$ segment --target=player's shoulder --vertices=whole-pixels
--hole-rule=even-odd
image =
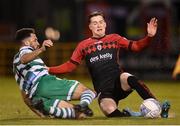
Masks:
[[[81,40],[78,44],[78,46],[82,46],[87,45],[92,42],[92,38],[87,38],[83,40]]]
[[[29,50],[33,51],[33,48],[30,46],[23,46],[18,50],[20,51]]]
[[[93,39],[90,37],[88,38],[86,38],[80,41],[79,43],[85,43],[91,41]]]
[[[116,39],[125,40],[129,40],[127,38],[118,34],[114,33],[113,34],[109,34],[109,38]]]
[[[30,46],[24,46],[20,48],[19,51],[19,55],[20,57],[25,54],[28,53],[30,53],[34,51],[34,49]]]

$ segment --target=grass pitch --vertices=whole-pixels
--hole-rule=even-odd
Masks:
[[[156,81],[151,82],[147,82],[146,81],[147,85],[160,101],[167,99],[170,101],[171,105],[170,114],[171,118],[163,119],[160,118],[156,119],[146,119],[141,117],[135,118],[136,117],[110,118],[106,118],[102,113],[99,108],[98,104],[96,99],[90,106],[92,108],[94,112],[94,116],[93,117],[81,120],[77,120],[57,119],[49,119],[51,118],[44,119],[40,118],[28,109],[25,104],[24,104],[20,94],[19,89],[14,79],[15,78],[11,78],[1,77],[0,80],[0,125],[6,124],[9,125],[20,125],[18,124],[24,125],[28,124],[29,125],[44,125],[42,124],[51,125],[132,125],[130,124],[137,125],[170,125],[168,124],[175,125],[179,125],[180,123],[180,95],[179,91],[180,87],[180,83],[172,81],[173,82],[167,81],[169,82],[154,82]],[[129,107],[134,110],[139,110],[139,107],[142,101],[142,100],[135,91],[131,94],[130,94],[128,98],[123,100],[119,103],[119,107],[120,109],[124,108]],[[91,81],[87,79],[77,78],[79,80],[83,83],[88,87],[92,88]],[[71,79],[73,78],[69,78],[67,79]]]

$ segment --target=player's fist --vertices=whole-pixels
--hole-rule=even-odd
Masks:
[[[157,32],[157,28],[158,24],[157,23],[157,19],[156,18],[152,18],[148,24],[147,22],[147,29],[148,35],[149,37],[153,37],[156,33]]]
[[[43,51],[45,51],[47,47],[52,47],[53,46],[53,42],[50,40],[44,40],[41,48],[42,48]]]

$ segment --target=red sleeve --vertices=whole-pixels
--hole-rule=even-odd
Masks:
[[[152,37],[150,37],[146,36],[146,37],[137,41],[130,41],[129,48],[131,50],[135,52],[141,51],[143,49],[148,46],[152,39]]]
[[[49,72],[52,73],[59,74],[72,72],[75,68],[76,70],[77,65],[76,65],[70,61],[67,61],[67,62],[61,65],[52,67],[49,67]]]
[[[70,60],[63,64],[58,66],[51,67],[49,68],[49,72],[52,73],[59,74],[72,72],[72,71],[78,67],[76,66],[80,64],[82,59],[83,59],[82,46],[82,45],[80,42],[74,51],[72,55]]]
[[[120,48],[128,49],[129,43],[130,41],[124,37],[121,36],[117,34],[114,34],[115,39],[118,41],[118,46],[119,44]]]
[[[148,46],[152,39],[152,37],[147,37],[149,36],[144,37],[144,38],[137,41],[132,41],[120,36],[121,35],[115,35],[116,37],[116,39],[118,39],[119,46],[122,48],[123,48],[136,52],[140,51],[146,47]]]
[[[84,56],[82,52],[83,45],[82,41],[81,44],[80,42],[74,51],[71,57],[71,61],[73,61],[79,64],[80,64],[82,59],[83,59]]]

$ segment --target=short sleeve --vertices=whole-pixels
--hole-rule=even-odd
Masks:
[[[19,49],[21,50],[18,52],[20,52],[19,57],[21,58],[24,54],[29,53],[31,53],[33,50],[33,48],[28,46],[25,46]]]
[[[130,44],[130,40],[126,39],[126,38],[121,36],[117,34],[114,35],[117,40],[118,44],[120,48],[128,49]]]

